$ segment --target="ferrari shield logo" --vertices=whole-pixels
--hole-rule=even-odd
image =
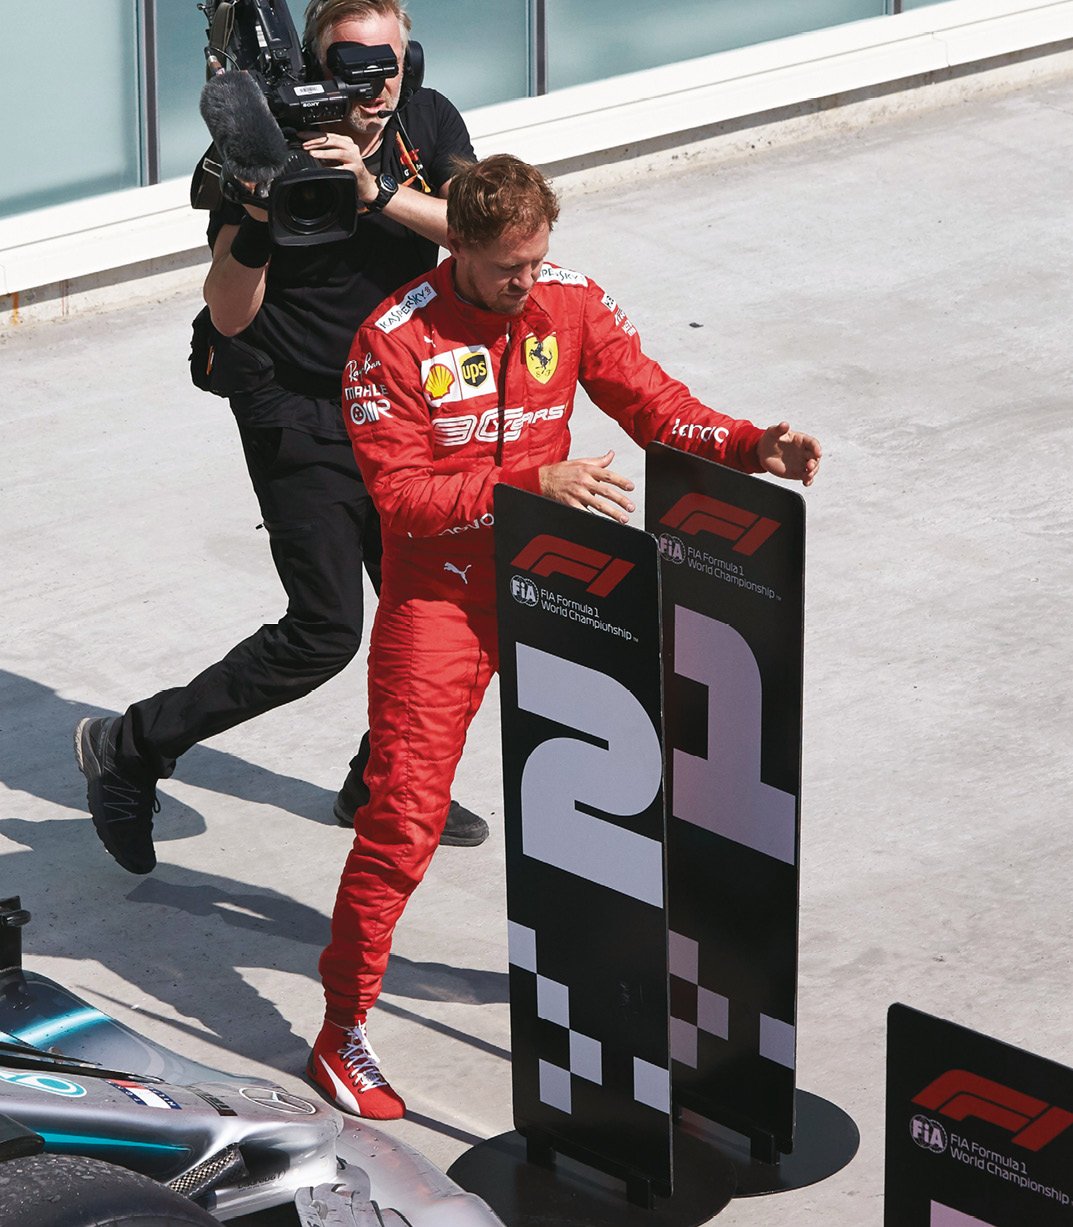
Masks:
[[[525,342],[525,357],[528,370],[539,382],[546,383],[551,379],[557,367],[559,353],[556,336],[553,334],[539,341],[535,336],[528,337]]]

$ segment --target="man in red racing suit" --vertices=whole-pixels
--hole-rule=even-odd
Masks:
[[[365,775],[371,801],[355,815],[355,843],[344,868],[332,922],[332,939],[319,962],[328,1009],[308,1070],[343,1108],[368,1116],[400,1116],[404,1105],[383,1078],[365,1037],[364,1016],[377,999],[395,924],[437,847],[467,729],[497,664],[493,547],[493,489],[499,481],[626,521],[633,484],[608,468],[613,456],[569,461],[571,412],[578,384],[643,447],[655,439],[748,472],[765,470],[811,484],[820,459],[819,443],[780,424],[765,431],[707,408],[642,352],[636,330],[614,300],[587,277],[544,261],[558,203],[538,171],[501,154],[456,175],[449,200],[449,244],[454,257],[385,301],[358,331],[344,376],[344,413],[360,470],[381,516],[384,542],[382,590],[369,650],[370,761]]]

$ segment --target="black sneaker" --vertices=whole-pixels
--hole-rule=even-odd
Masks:
[[[370,792],[364,780],[364,772],[369,756],[369,742],[367,732],[361,742],[358,753],[351,762],[348,775],[334,802],[333,813],[339,824],[345,827],[353,827],[355,812],[369,801]],[[485,820],[452,800],[439,844],[446,846],[472,847],[480,845],[488,837],[489,829]]]
[[[97,834],[107,850],[120,866],[132,873],[147,874],[155,868],[156,860],[152,837],[153,813],[159,811],[154,778],[123,775],[116,768],[114,759],[115,741],[119,725],[119,718],[96,717],[82,719],[75,730],[74,745],[79,768],[87,780],[87,803]]]
[[[369,735],[366,731],[361,741],[357,755],[351,760],[348,775],[334,802],[333,813],[340,826],[353,827],[355,812],[369,802],[370,792],[364,780],[364,772],[370,756]]]
[[[451,800],[444,828],[439,841],[440,846],[451,846],[468,847],[477,846],[484,842],[489,833],[489,827],[484,819],[460,805],[457,801]]]

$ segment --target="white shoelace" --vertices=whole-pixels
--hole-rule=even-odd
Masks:
[[[379,1059],[369,1044],[363,1023],[358,1023],[346,1033],[349,1042],[338,1050],[345,1068],[368,1088],[372,1088],[389,1085],[378,1067]]]

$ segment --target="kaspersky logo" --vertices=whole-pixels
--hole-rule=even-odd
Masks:
[[[634,566],[634,564],[548,534],[541,534],[531,540],[513,560],[512,564],[545,578],[558,573],[583,581],[586,585],[586,591],[597,597],[607,596]]]
[[[1030,1151],[1039,1151],[1073,1124],[1073,1113],[965,1070],[950,1070],[936,1079],[913,1099],[913,1103],[959,1121],[974,1118],[987,1121],[1012,1134],[1012,1143]]]
[[[665,514],[660,522],[686,535],[695,535],[706,532],[734,542],[733,551],[745,555],[752,555],[780,526],[778,522],[698,493],[683,495]]]

